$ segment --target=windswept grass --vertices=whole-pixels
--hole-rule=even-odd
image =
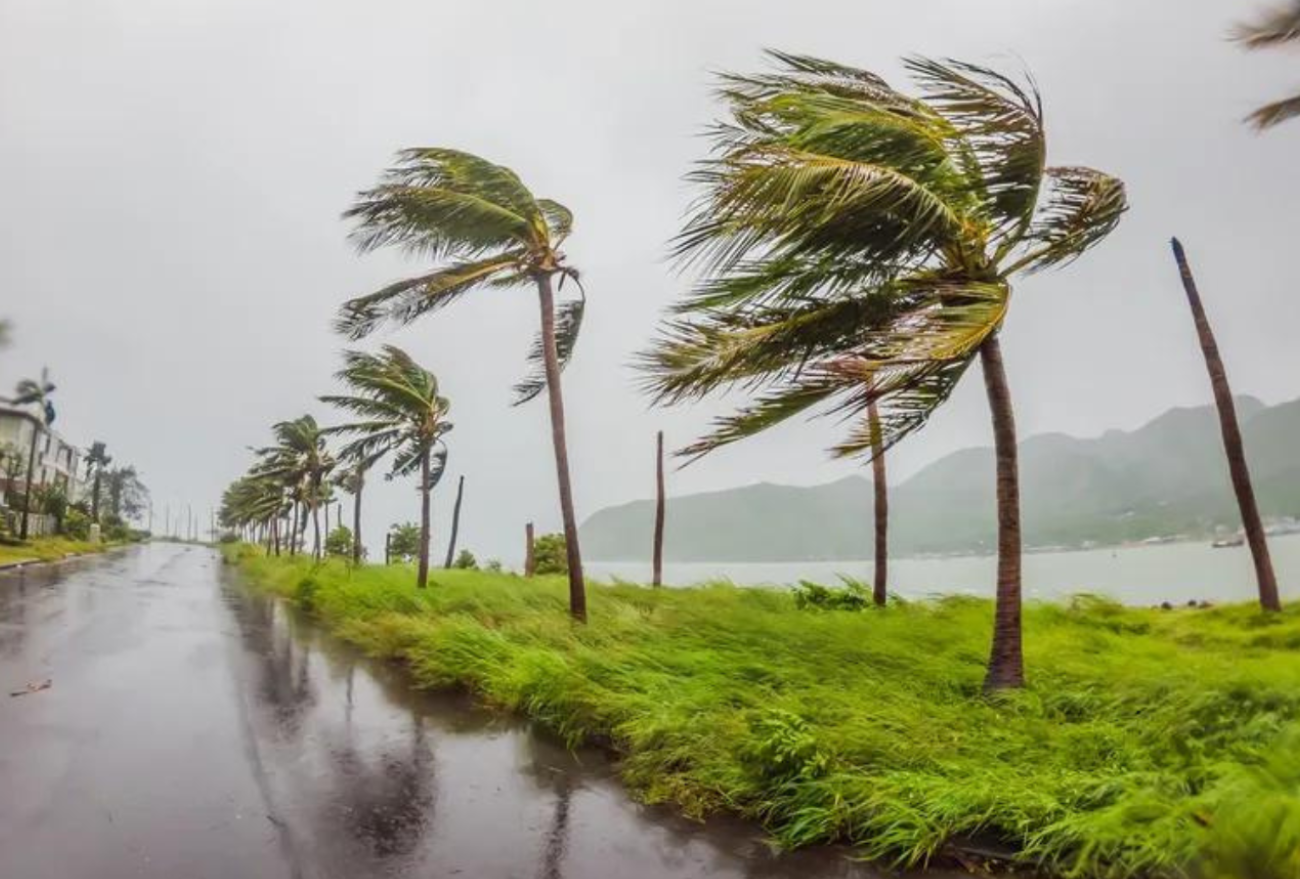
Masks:
[[[591,624],[571,624],[562,579],[437,570],[427,592],[413,589],[411,570],[262,558],[246,548],[231,551],[254,582],[311,610],[331,629],[375,655],[404,660],[421,687],[467,686],[491,703],[529,715],[569,739],[602,741],[621,753],[624,779],[646,801],[674,803],[693,816],[726,809],[759,820],[788,847],[834,840],[854,842],[866,856],[911,865],[974,849],[997,849],[1054,874],[1085,877],[1194,876],[1209,879],[1297,879],[1300,864],[1300,612],[1267,617],[1246,606],[1170,611],[1126,609],[1094,599],[1025,608],[1028,690],[988,700],[980,692],[992,616],[988,602],[958,598],[857,612],[797,609],[790,593],[719,586],[657,591],[623,584],[590,589]]]

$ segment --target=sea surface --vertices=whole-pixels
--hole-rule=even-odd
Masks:
[[[1073,551],[1025,553],[1024,584],[1027,598],[1056,600],[1077,593],[1101,594],[1132,605],[1151,605],[1163,602],[1209,601],[1220,603],[1252,600],[1256,594],[1253,567],[1248,547],[1213,548],[1206,541]],[[841,575],[869,581],[873,574],[871,560],[854,561],[807,561],[776,563],[665,563],[665,581],[671,585],[683,586],[724,578],[740,585],[783,585],[805,580],[825,584],[837,583]],[[906,598],[953,593],[992,597],[994,590],[996,560],[993,556],[890,559],[889,587]],[[1270,537],[1270,549],[1283,598],[1300,599],[1300,535]],[[650,563],[588,563],[587,569],[594,578],[649,582]]]

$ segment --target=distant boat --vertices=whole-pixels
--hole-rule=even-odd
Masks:
[[[1212,548],[1229,548],[1242,546],[1245,542],[1244,536],[1239,535],[1228,538],[1217,540],[1211,544]]]

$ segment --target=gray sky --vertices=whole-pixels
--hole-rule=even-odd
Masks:
[[[662,427],[678,445],[699,434],[722,404],[650,412],[627,363],[652,335],[658,313],[684,287],[663,259],[690,195],[680,178],[705,147],[698,134],[718,109],[709,94],[712,71],[758,69],[765,45],[825,56],[897,76],[897,57],[915,52],[1032,69],[1046,97],[1052,163],[1093,165],[1125,178],[1134,208],[1112,240],[1070,269],[1021,282],[1004,341],[1021,434],[1134,427],[1168,407],[1209,401],[1208,385],[1166,243],[1176,233],[1188,244],[1237,391],[1275,402],[1300,396],[1296,259],[1300,124],[1257,137],[1238,122],[1252,107],[1300,82],[1300,55],[1243,53],[1223,39],[1231,23],[1255,12],[1256,2],[1196,0],[801,0],[664,0],[654,3],[392,0],[0,0],[0,314],[16,321],[16,345],[0,357],[0,385],[49,364],[59,384],[60,429],[78,444],[103,438],[120,461],[136,462],[154,491],[156,510],[190,501],[204,510],[249,462],[245,446],[266,442],[269,423],[309,411],[331,417],[313,398],[329,390],[341,343],[327,328],[338,303],[418,268],[392,255],[355,256],[338,215],[401,146],[452,145],[512,166],[537,193],[569,204],[578,219],[568,250],[592,295],[583,340],[565,379],[578,514],[651,493],[653,432]],[[483,557],[518,558],[524,520],[555,530],[559,521],[545,406],[507,407],[538,317],[532,294],[492,292],[374,342],[401,344],[439,375],[454,407],[451,477],[468,475],[463,543]],[[779,430],[671,475],[670,491],[681,493],[760,481],[815,483],[856,470],[823,454],[836,426],[820,421]],[[991,441],[981,382],[971,374],[946,410],[891,458],[898,479],[949,450]],[[418,512],[410,485],[381,485],[370,496],[369,537]],[[452,494],[444,489],[435,514],[443,538]]]

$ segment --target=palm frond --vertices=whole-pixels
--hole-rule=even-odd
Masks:
[[[1286,4],[1273,7],[1253,22],[1244,23],[1236,27],[1232,34],[1232,38],[1251,49],[1269,48],[1293,42],[1300,41],[1300,0],[1290,0]]]
[[[534,199],[513,171],[464,152],[438,148],[418,148],[401,151],[397,164],[388,170],[379,186],[359,194],[356,202],[343,216],[357,222],[351,238],[362,252],[389,245],[435,258],[475,259],[490,252],[521,245],[526,248],[545,242],[545,221]]]
[[[1024,87],[1008,77],[986,67],[950,60],[945,63],[914,56],[905,63],[924,91],[928,103],[952,123],[961,140],[953,144],[953,156],[965,163],[993,226],[993,238],[1015,241],[1029,228],[1047,161],[1041,96],[1031,79]]]
[[[537,205],[546,223],[551,246],[556,248],[572,233],[574,218],[572,212],[565,206],[551,199],[537,199]]]
[[[1089,168],[1077,167],[1048,168],[1046,175],[1049,182],[1047,195],[1022,243],[1027,252],[1005,271],[1008,275],[1023,268],[1033,271],[1070,263],[1113,232],[1128,207],[1125,186],[1119,179]]]
[[[423,315],[447,306],[477,286],[487,283],[496,275],[507,272],[517,265],[520,257],[512,252],[485,259],[455,264],[429,273],[393,283],[373,293],[349,300],[340,309],[334,325],[335,331],[355,341],[373,332],[384,324],[406,325]]]
[[[1298,95],[1265,105],[1251,114],[1246,120],[1258,130],[1263,131],[1300,116],[1300,93]]]
[[[584,317],[586,301],[584,297],[559,304],[556,309],[555,328],[557,361],[562,372],[567,367],[573,354]],[[530,368],[528,375],[514,386],[514,398],[511,405],[519,406],[537,397],[547,386],[543,340],[540,333],[535,338],[528,357]]]

